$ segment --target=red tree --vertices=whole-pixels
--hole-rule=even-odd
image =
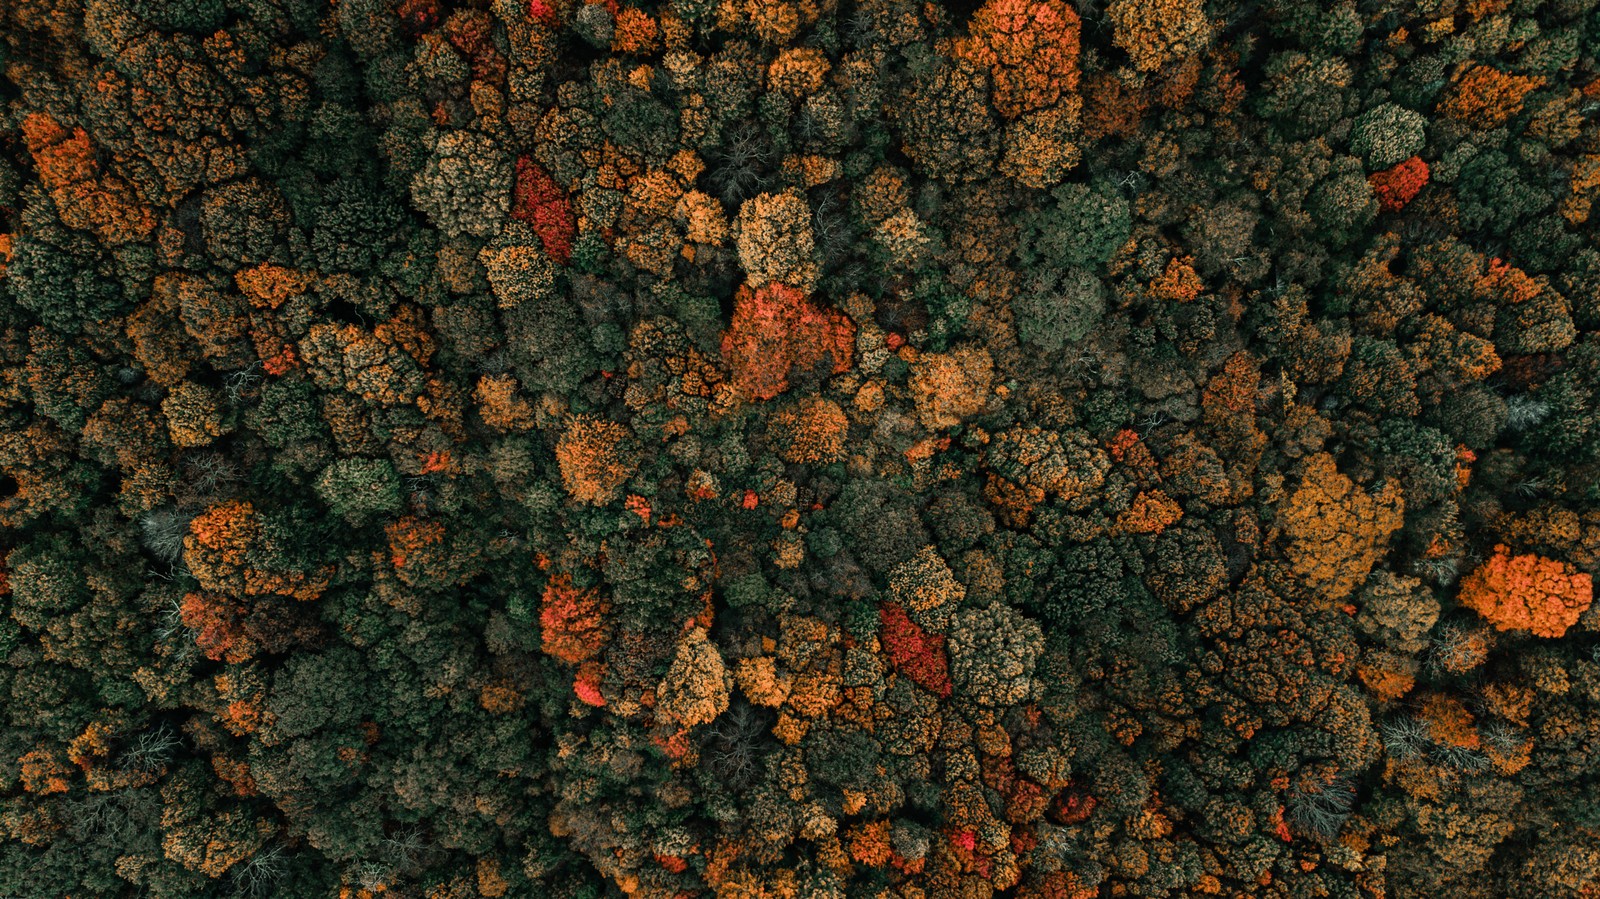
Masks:
[[[543,648],[546,653],[574,665],[590,660],[599,654],[607,638],[609,629],[604,617],[609,607],[595,589],[577,589],[567,575],[558,575],[550,580],[544,592],[540,619],[543,632]]]
[[[945,648],[946,637],[941,634],[930,634],[911,621],[904,609],[896,603],[886,602],[880,608],[881,629],[880,640],[894,668],[916,683],[941,697],[948,697],[952,691]]]
[[[1396,212],[1412,200],[1429,181],[1430,170],[1426,162],[1419,157],[1414,156],[1390,168],[1370,175],[1368,179],[1383,212]]]
[[[566,264],[570,259],[576,224],[566,194],[545,170],[527,157],[520,157],[517,162],[511,213],[512,217],[531,226],[540,238],[546,252],[559,263]]]

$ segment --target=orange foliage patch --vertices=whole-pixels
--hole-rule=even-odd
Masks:
[[[1185,303],[1196,299],[1205,287],[1194,269],[1190,257],[1170,259],[1163,273],[1150,283],[1150,293],[1159,299],[1171,302]]]
[[[442,522],[409,516],[386,526],[385,531],[389,541],[391,563],[398,569],[407,567],[409,561],[430,550],[442,546],[444,539],[444,526]]]
[[[65,792],[69,789],[69,778],[74,770],[64,758],[49,750],[41,748],[25,754],[19,759],[21,769],[20,773],[24,790],[31,793],[42,795]]]
[[[255,596],[278,594],[304,601],[315,599],[326,588],[331,571],[320,571],[314,574],[296,571],[267,571],[250,565],[252,551],[262,540],[262,528],[253,506],[249,502],[231,501],[213,507],[190,521],[190,536],[185,538],[184,560],[204,590],[219,594]]]
[[[507,682],[498,681],[484,686],[480,692],[479,701],[483,708],[493,714],[505,714],[513,712],[521,708],[524,701],[520,692]]]
[[[1458,699],[1441,694],[1434,694],[1422,702],[1422,716],[1428,726],[1430,737],[1438,743],[1468,749],[1478,749],[1481,745],[1481,739],[1475,728],[1474,717]]]
[[[978,347],[964,346],[947,353],[927,353],[914,362],[909,386],[920,422],[931,430],[957,426],[965,418],[981,412],[988,400],[994,377],[994,362],[988,351]]]
[[[289,299],[303,294],[315,283],[315,278],[303,272],[268,263],[263,263],[236,273],[234,280],[241,292],[259,309],[276,309]]]
[[[1478,612],[1499,630],[1527,630],[1540,637],[1561,637],[1592,603],[1592,578],[1567,563],[1530,554],[1512,555],[1505,545],[1496,545],[1490,559],[1462,580],[1459,597],[1462,603]]]
[[[1521,110],[1526,95],[1544,84],[1543,78],[1509,75],[1487,65],[1478,65],[1469,70],[1459,79],[1450,93],[1440,104],[1439,112],[1482,131],[1500,127]]]
[[[1357,676],[1379,701],[1391,702],[1407,694],[1415,686],[1414,663],[1407,665],[1405,659],[1386,653],[1375,653],[1372,657],[1357,666]]]
[[[1283,514],[1285,532],[1291,539],[1286,551],[1293,571],[1329,600],[1339,600],[1350,594],[1367,577],[1388,539],[1402,524],[1404,506],[1397,490],[1391,485],[1373,497],[1338,471],[1332,457],[1324,452],[1308,459],[1303,483],[1292,495]]]
[[[972,39],[963,49],[974,62],[991,70],[994,84],[993,103],[1005,118],[1014,118],[1027,112],[1053,107],[1066,101],[1075,116],[1079,103],[1077,96],[1080,17],[1061,0],[990,0],[973,15],[970,28]]]
[[[634,462],[626,448],[629,435],[625,427],[615,422],[590,416],[575,418],[558,442],[555,451],[564,487],[577,502],[595,505],[603,505],[617,498],[623,485],[634,472]]]
[[[480,376],[475,393],[480,413],[485,423],[501,432],[517,432],[529,430],[534,424],[534,411],[532,405],[518,394],[519,384],[516,378],[509,374]]]
[[[1187,58],[1201,51],[1211,41],[1212,31],[1201,0],[1117,0],[1106,9],[1112,23],[1114,43],[1127,52],[1140,72],[1154,72],[1173,62]]]
[[[656,20],[642,10],[632,7],[623,7],[616,10],[612,46],[614,52],[635,55],[644,55],[658,50],[660,39],[660,31]]]
[[[842,458],[845,439],[849,423],[844,411],[833,401],[819,397],[808,397],[795,405],[773,414],[770,426],[777,443],[779,456],[793,463],[829,464]]]
[[[21,129],[40,180],[49,191],[63,222],[73,228],[92,231],[104,243],[115,245],[142,239],[155,228],[155,219],[150,210],[142,205],[131,185],[116,176],[104,172],[86,132],[81,128],[67,129],[44,113],[34,113],[24,118]]]
[[[598,655],[609,635],[609,628],[604,618],[610,607],[595,589],[576,589],[567,575],[557,575],[546,585],[541,608],[542,646],[546,653],[575,666]]]
[[[753,291],[746,285],[738,290],[732,322],[722,338],[721,353],[733,370],[734,382],[746,396],[759,400],[771,399],[788,388],[791,371],[821,369],[835,375],[851,368],[856,327],[848,317],[836,311],[818,309],[802,292],[775,281]]]
[[[1116,530],[1121,533],[1138,534],[1158,534],[1182,518],[1183,511],[1179,504],[1160,489],[1138,493],[1130,509],[1120,515],[1116,523]]]

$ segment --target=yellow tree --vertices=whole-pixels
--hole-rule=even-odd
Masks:
[[[1129,54],[1140,71],[1154,72],[1173,62],[1195,55],[1211,41],[1212,31],[1201,0],[1116,0],[1107,9],[1112,22],[1114,43]]]
[[[593,505],[604,505],[619,497],[623,485],[634,473],[636,466],[630,447],[631,440],[627,429],[618,423],[592,416],[582,416],[574,419],[557,443],[556,455],[564,487],[577,502]]]
[[[709,723],[727,709],[733,682],[720,652],[708,639],[704,628],[694,628],[679,642],[673,662],[658,689],[658,709],[663,715],[685,728]]]
[[[1333,458],[1325,452],[1308,458],[1302,481],[1282,513],[1284,532],[1290,540],[1286,551],[1292,570],[1312,589],[1329,600],[1342,600],[1363,582],[1382,553],[1388,537],[1401,526],[1404,506],[1397,487],[1391,484],[1372,496],[1338,471]]]

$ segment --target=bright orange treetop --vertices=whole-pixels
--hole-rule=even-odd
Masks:
[[[1057,0],[990,0],[974,14],[971,25],[973,41],[966,51],[975,62],[992,68],[995,106],[1008,120],[1029,111],[1053,107],[1066,95],[1071,102],[1076,116],[1076,92],[1079,76],[1079,17],[1068,5]]]
[[[821,364],[830,374],[846,371],[851,365],[856,327],[846,316],[836,311],[819,309],[800,291],[778,282],[771,282],[752,292],[747,285],[738,290],[732,322],[722,338],[721,353],[733,370],[735,381],[747,396],[760,400],[770,399],[787,389],[790,371],[811,369]]]
[[[609,637],[609,626],[606,620],[610,607],[597,590],[576,588],[568,575],[557,575],[549,581],[543,595],[540,616],[543,648],[546,653],[566,663],[576,665],[591,659],[600,653]]]
[[[1489,559],[1461,582],[1459,597],[1462,603],[1480,613],[1499,630],[1528,630],[1540,637],[1561,637],[1592,603],[1593,588],[1591,575],[1579,572],[1570,564],[1532,554],[1511,555],[1506,545],[1497,545]]]

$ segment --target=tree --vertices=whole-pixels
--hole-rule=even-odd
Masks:
[[[1076,342],[1085,339],[1101,321],[1107,309],[1105,288],[1100,279],[1080,268],[1068,268],[1058,273],[1046,267],[1026,280],[1011,301],[1018,339],[1048,355],[1056,354],[1066,342]]]
[[[733,371],[733,381],[749,399],[768,400],[788,389],[793,373],[819,370],[823,375],[848,371],[853,359],[855,327],[849,318],[839,311],[818,309],[801,290],[774,281],[756,290],[741,285],[736,296],[733,317],[721,340],[721,354]]]
[[[1509,75],[1490,65],[1480,64],[1466,69],[1455,82],[1438,108],[1441,113],[1479,130],[1488,130],[1500,127],[1521,111],[1525,96],[1545,83],[1543,78]]]
[[[1350,148],[1353,153],[1364,160],[1369,170],[1390,169],[1421,151],[1425,145],[1425,119],[1421,114],[1392,103],[1383,103],[1369,109],[1357,116],[1352,127]]]
[[[580,416],[573,419],[562,433],[555,450],[563,485],[575,501],[590,505],[606,505],[619,497],[623,486],[637,469],[636,452],[631,436],[625,427],[615,422],[593,416]]]
[[[1321,452],[1306,460],[1301,482],[1280,513],[1289,543],[1285,550],[1292,571],[1320,596],[1329,601],[1341,600],[1362,584],[1381,555],[1389,536],[1401,527],[1404,505],[1397,489],[1390,484],[1373,496],[1338,471],[1333,457]]]
[[[958,613],[948,636],[952,678],[956,697],[982,706],[1005,707],[1024,701],[1034,691],[1033,672],[1045,643],[1038,623],[1003,604],[993,604],[986,607],[964,609]]]
[[[576,226],[567,196],[545,169],[524,155],[517,159],[510,211],[510,216],[531,226],[539,237],[546,254],[559,263],[566,264],[570,258]]]
[[[733,227],[740,262],[746,273],[750,287],[759,289],[773,281],[808,294],[814,291],[819,273],[816,261],[811,209],[802,195],[792,190],[777,194],[762,194],[743,203]]]
[[[1207,48],[1212,38],[1211,26],[1205,15],[1204,5],[1194,0],[1114,0],[1106,10],[1113,26],[1113,42],[1131,56],[1137,69],[1146,72],[1155,72],[1170,64],[1198,54]]]
[[[1356,240],[1376,216],[1379,210],[1379,205],[1359,163],[1352,157],[1338,157],[1334,161],[1327,176],[1313,188],[1307,200],[1306,208],[1333,245],[1341,246]]]
[[[775,441],[779,455],[789,462],[797,464],[828,464],[843,459],[849,422],[843,410],[832,400],[819,397],[807,397],[774,413],[769,421],[769,434]]]
[[[1428,646],[1427,635],[1440,616],[1440,604],[1432,591],[1423,586],[1420,580],[1386,571],[1373,572],[1358,597],[1359,613],[1355,622],[1359,628],[1382,643],[1402,653],[1413,654],[1420,652]]]
[[[1499,630],[1526,630],[1539,637],[1561,637],[1592,603],[1593,590],[1591,577],[1574,569],[1570,564],[1532,554],[1513,555],[1505,545],[1496,545],[1489,559],[1462,580],[1458,597],[1462,604],[1478,612]]]
[[[385,459],[343,458],[335,461],[324,470],[315,483],[317,493],[335,514],[358,526],[400,510],[403,505],[400,481],[392,463]]]
[[[979,414],[988,402],[993,380],[994,364],[987,350],[971,345],[959,347],[948,353],[925,353],[916,358],[908,386],[916,405],[919,420],[930,431],[958,426],[963,419]]]
[[[881,626],[879,639],[891,665],[918,685],[942,698],[950,696],[952,689],[945,650],[946,638],[943,634],[929,633],[914,623],[900,604],[889,602],[880,607]]]
[[[931,177],[954,182],[978,180],[993,171],[999,151],[999,129],[991,108],[988,73],[974,61],[937,55],[907,87],[902,101],[893,107],[905,154]]]
[[[989,0],[974,13],[968,24],[971,37],[959,51],[990,70],[993,81],[993,104],[1002,117],[1010,121],[1028,113],[1059,107],[1074,124],[1080,104],[1077,95],[1079,39],[1079,17],[1068,5],[1057,0]]]
[[[610,629],[607,619],[609,605],[595,588],[577,588],[569,575],[561,574],[551,578],[544,590],[540,613],[541,637],[544,652],[570,665],[577,665],[595,658],[602,652],[609,638]]]
[[[938,630],[946,628],[954,608],[965,596],[966,590],[934,547],[926,545],[910,559],[893,568],[889,573],[889,595],[920,625]]]
[[[141,202],[132,185],[116,175],[105,171],[87,134],[82,128],[68,129],[48,115],[34,113],[24,118],[21,125],[22,134],[40,180],[49,191],[63,223],[75,229],[90,231],[104,244],[114,246],[144,239],[155,227],[155,215]]]
[[[695,628],[680,640],[672,662],[658,690],[659,697],[658,710],[670,720],[686,729],[709,723],[727,710],[733,682],[717,646],[709,641],[704,628]]]
[[[1075,267],[1093,269],[1104,264],[1132,235],[1131,212],[1126,201],[1103,185],[1063,184],[1052,191],[1053,205],[1027,213],[1023,218],[1019,254],[1022,263],[1030,268],[1057,267]]]
[[[994,437],[985,454],[985,465],[990,472],[984,491],[986,497],[1002,509],[1004,518],[1012,522],[1026,522],[1035,506],[1050,498],[1081,506],[1102,486],[1111,466],[1107,455],[1083,434],[1075,432],[1063,433],[1032,427],[1007,429]]]
[[[487,237],[499,231],[511,208],[514,168],[513,160],[489,137],[472,131],[452,131],[439,136],[425,165],[410,182],[413,201],[450,239],[466,236]]]
[[[1368,181],[1383,212],[1397,212],[1411,202],[1428,182],[1430,174],[1428,164],[1416,155],[1391,167],[1368,176]]]
[[[218,393],[193,382],[185,381],[175,386],[162,403],[162,410],[173,445],[181,447],[195,447],[207,445],[232,430],[231,424],[224,421],[221,399]]]
[[[233,597],[278,594],[305,601],[317,598],[329,585],[329,569],[297,564],[290,541],[296,528],[296,521],[261,515],[250,502],[233,500],[215,505],[191,519],[184,542],[183,561],[204,592]]]

